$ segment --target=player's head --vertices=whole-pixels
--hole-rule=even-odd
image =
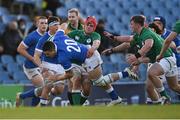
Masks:
[[[77,8],[73,8],[69,10],[68,13],[68,21],[71,23],[77,22],[79,19],[79,10]]]
[[[44,55],[51,58],[54,57],[56,54],[56,45],[51,41],[46,41],[44,44],[42,49],[44,54],[46,54]]]
[[[164,17],[160,16],[156,16],[155,18],[154,16],[153,22],[158,25],[161,30],[165,30],[164,29],[166,26],[166,21]]]
[[[39,16],[37,19],[37,27],[40,32],[45,32],[47,29],[47,22],[48,22],[46,17],[44,16]]]
[[[88,19],[85,20],[85,23],[84,28],[86,33],[91,33],[95,31],[97,25],[96,18],[94,16],[90,16],[86,18]]]
[[[55,16],[52,16],[48,18],[48,22],[49,30],[53,32],[55,35],[55,33],[58,29],[58,27],[60,24],[60,19],[59,18]]]
[[[146,19],[144,16],[140,15],[135,15],[137,16],[132,16],[130,20],[130,25],[132,32],[138,32],[139,28],[143,27]]]
[[[154,23],[151,23],[147,26],[153,30],[151,31],[153,31],[160,35],[162,34],[162,32],[159,27],[159,26]]]

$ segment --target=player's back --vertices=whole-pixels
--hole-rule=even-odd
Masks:
[[[85,61],[87,54],[88,49],[83,45],[78,43],[72,39],[65,35],[64,36],[64,32],[60,31],[58,31],[55,36],[54,38],[54,42],[57,46],[58,55],[59,53],[62,59],[70,60],[73,63],[77,63],[81,64]]]

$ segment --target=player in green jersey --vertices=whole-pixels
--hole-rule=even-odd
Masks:
[[[176,61],[174,57],[172,56],[172,52],[169,48],[163,55],[163,59],[161,61],[157,62],[156,61],[156,57],[160,52],[163,43],[163,39],[158,35],[149,29],[144,27],[144,17],[140,15],[138,16],[134,16],[131,18],[130,25],[133,32],[135,33],[134,36],[114,36],[108,33],[106,33],[106,35],[111,37],[112,38],[122,42],[126,42],[114,48],[108,49],[103,52],[105,54],[109,54],[109,53],[121,51],[128,48],[132,47],[136,48],[135,54],[130,54],[127,60],[131,64],[144,62],[142,58],[146,58],[150,59],[145,61],[148,62],[152,63],[152,65],[148,70],[148,78],[153,84],[162,97],[164,102],[169,102],[170,98],[169,97],[165,91],[163,86],[161,82],[158,77],[159,76],[165,74],[168,81],[169,82],[173,84],[174,86],[175,91],[179,92],[180,94],[180,86],[174,81],[177,81],[176,77],[177,75],[177,70]],[[155,97],[152,101],[156,101],[159,99]]]

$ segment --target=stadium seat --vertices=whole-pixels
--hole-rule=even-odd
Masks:
[[[3,54],[1,57],[1,61],[4,66],[5,66],[10,63],[14,63],[15,62],[12,56],[10,55]]]
[[[6,25],[0,22],[0,29],[1,27],[0,32],[0,36],[3,34],[6,28]]]
[[[16,82],[16,81],[11,79],[8,73],[9,72],[0,72],[0,82],[1,80],[3,84],[15,84]]]
[[[104,76],[105,75],[110,73],[117,72],[118,68],[117,70],[117,64],[116,64],[109,62],[104,62],[102,65],[103,71]]]
[[[11,74],[13,74],[15,72],[20,71],[20,68],[17,63],[10,63],[8,64],[7,65],[7,71]]]
[[[2,18],[2,20],[4,24],[8,24],[13,21],[16,21],[17,20],[17,16],[15,15],[3,15]]]
[[[19,81],[23,81],[28,80],[28,79],[25,74],[25,73],[21,71],[16,71],[18,72],[14,72],[13,75],[13,79],[19,82]]]
[[[25,59],[26,58],[21,55],[16,55],[16,61],[19,66],[22,66],[25,60]]]
[[[67,18],[67,12],[68,12],[66,8],[62,8],[60,7],[56,9],[56,15],[64,18]]]
[[[9,12],[7,8],[0,6],[0,16],[1,16],[9,14]]]

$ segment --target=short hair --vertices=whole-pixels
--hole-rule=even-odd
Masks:
[[[144,26],[145,18],[146,20],[145,16],[141,15],[135,15],[137,16],[132,16],[130,21],[134,21],[134,23],[137,23],[141,25],[142,26]]]
[[[46,41],[43,46],[42,49],[44,51],[51,51],[55,50],[55,44],[51,41]]]
[[[158,26],[157,24],[156,26],[156,24],[152,22],[152,24],[151,22],[148,26],[149,28],[153,28],[157,34],[160,34],[158,35],[162,34],[162,32]]]
[[[52,23],[53,22],[59,22],[60,24],[60,19],[58,17],[54,16],[50,16],[48,19],[48,24]]]
[[[36,20],[37,19],[38,20],[43,19],[47,19],[47,17],[45,16],[37,16]]]
[[[69,10],[68,9],[68,13],[72,13],[75,12],[78,17],[79,15],[80,14],[78,9],[77,8],[73,8]]]

